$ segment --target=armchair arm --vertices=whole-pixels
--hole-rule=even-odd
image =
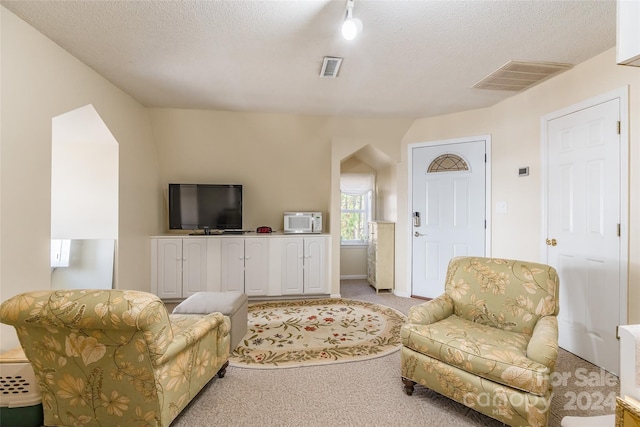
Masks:
[[[410,308],[408,318],[408,323],[419,324],[431,324],[446,318],[453,314],[453,301],[450,296],[446,294],[442,294],[436,298],[419,305]]]
[[[217,329],[218,335],[223,336],[228,335],[230,331],[229,323],[224,321],[224,317],[221,313],[215,312],[205,316],[190,327],[180,333],[175,335],[167,347],[163,354],[158,357],[154,360],[154,365],[159,366],[174,358],[186,348],[199,340],[212,330]]]
[[[542,364],[552,369],[554,369],[558,354],[558,325],[556,315],[542,316],[537,322],[534,328],[533,333],[527,347],[527,357],[532,360]]]

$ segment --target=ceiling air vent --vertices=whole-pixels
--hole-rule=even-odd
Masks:
[[[329,78],[336,78],[338,74],[343,58],[337,57],[332,57],[324,56],[322,67],[320,73],[320,77]]]
[[[533,86],[555,75],[565,71],[571,68],[572,64],[536,62],[530,62],[510,61],[472,86],[472,88],[479,89],[513,91],[520,91]]]

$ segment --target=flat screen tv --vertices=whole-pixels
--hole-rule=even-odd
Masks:
[[[242,185],[234,184],[169,184],[168,194],[169,202],[169,229],[204,230],[206,235],[211,230],[241,230],[243,224]]]

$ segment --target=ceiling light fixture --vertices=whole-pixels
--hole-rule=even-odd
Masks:
[[[347,40],[353,40],[362,30],[363,26],[362,21],[356,18],[353,18],[353,14],[354,0],[348,0],[347,4],[347,8],[344,22],[342,26],[342,33],[343,37]]]

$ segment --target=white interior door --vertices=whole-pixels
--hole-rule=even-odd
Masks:
[[[621,201],[620,142],[619,126],[620,116],[620,99],[616,98],[548,121],[547,126],[547,237],[547,262],[557,268],[560,279],[559,345],[563,348],[615,374],[619,373],[619,347],[616,338],[616,327],[621,321],[620,303],[621,299],[620,243]]]
[[[444,290],[444,281],[448,264],[452,257],[468,255],[485,256],[486,222],[486,163],[487,141],[483,139],[416,147],[412,149],[412,286],[412,296],[432,298],[442,294]]]

